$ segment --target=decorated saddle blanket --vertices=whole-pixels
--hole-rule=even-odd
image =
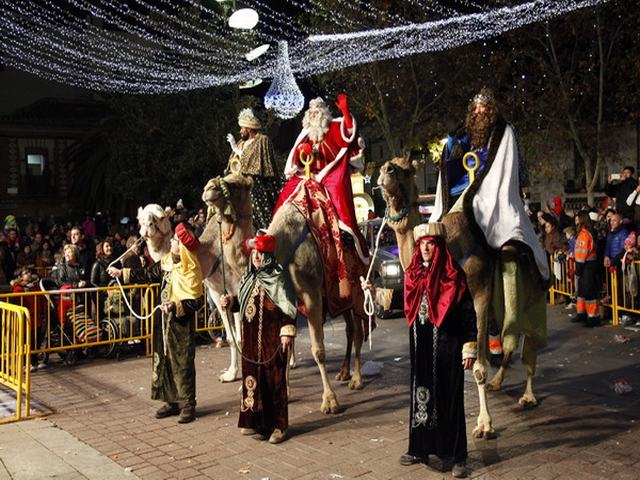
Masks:
[[[366,267],[359,257],[352,242],[348,239],[344,239],[339,228],[339,221],[332,203],[323,186],[309,178],[295,195],[290,200],[306,219],[309,229],[312,234],[323,262],[324,274],[325,305],[330,316],[334,317],[353,307],[357,308],[356,315],[364,317],[362,307],[361,295],[359,277],[366,274]]]

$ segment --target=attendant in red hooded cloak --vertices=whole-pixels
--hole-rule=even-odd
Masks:
[[[466,477],[467,442],[463,392],[464,369],[470,369],[475,361],[477,333],[475,312],[467,286],[465,274],[453,259],[445,243],[446,233],[442,223],[431,223],[417,226],[414,230],[416,245],[414,256],[405,274],[404,287],[405,313],[410,329],[411,393],[409,446],[407,454],[401,456],[400,463],[406,465],[428,461],[428,454],[435,454],[448,464],[453,463],[453,477]]]

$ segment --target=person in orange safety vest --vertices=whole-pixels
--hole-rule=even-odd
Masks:
[[[599,265],[597,260],[595,236],[592,229],[592,224],[587,211],[580,211],[576,216],[575,221],[578,231],[575,248],[575,255],[577,282],[577,293],[576,314],[572,321],[582,323],[588,327],[600,326],[598,298],[600,291],[600,286],[598,280],[598,271]]]

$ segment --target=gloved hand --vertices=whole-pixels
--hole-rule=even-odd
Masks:
[[[298,155],[302,154],[302,155],[305,159],[306,160],[312,153],[312,146],[308,143],[304,142],[306,143],[301,143],[298,147]]]
[[[230,144],[231,148],[236,155],[240,156],[242,152],[238,147],[234,137],[231,133],[228,133],[227,137],[226,138],[227,142]]]
[[[348,97],[343,93],[339,93],[336,100],[335,105],[341,112],[344,118],[344,122],[347,129],[351,129],[353,126],[352,118],[349,112],[348,103]]]

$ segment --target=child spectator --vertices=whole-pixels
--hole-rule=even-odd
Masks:
[[[573,257],[575,253],[576,235],[576,230],[574,226],[569,226],[564,228],[563,232],[567,243],[567,253],[569,257]]]

